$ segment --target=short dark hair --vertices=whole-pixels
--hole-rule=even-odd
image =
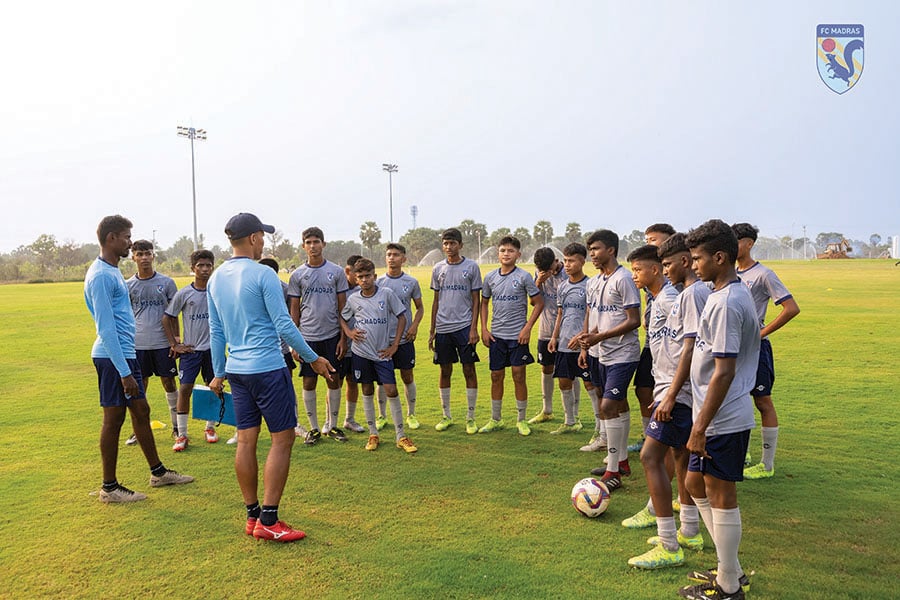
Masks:
[[[391,250],[396,250],[400,252],[405,255],[407,253],[406,248],[402,245],[395,242],[391,242],[386,245],[386,251]]]
[[[346,266],[353,267],[357,261],[363,258],[361,255],[353,254],[348,257],[346,262]]]
[[[614,255],[618,257],[619,241],[619,237],[615,232],[605,229],[601,229],[589,234],[586,240],[586,247],[598,241],[604,244],[605,246],[614,248]]]
[[[114,233],[119,233],[133,227],[132,221],[120,215],[105,216],[100,222],[97,229],[97,234],[100,245],[104,245],[109,234]]]
[[[556,259],[556,255],[552,249],[548,247],[541,247],[534,252],[533,261],[538,270],[542,271],[546,271],[550,269]]]
[[[279,265],[277,261],[273,258],[266,257],[268,258],[263,258],[258,261],[260,265],[265,265],[271,267],[277,274],[279,271]]]
[[[301,236],[302,242],[305,242],[307,238],[314,237],[319,239],[323,242],[325,242],[324,232],[318,227],[314,226],[303,230]]]
[[[699,247],[711,254],[721,251],[726,253],[732,263],[736,260],[738,249],[738,240],[732,228],[726,223],[719,219],[711,219],[689,232],[686,238],[686,246],[691,249]]]
[[[568,256],[579,255],[586,259],[587,255],[587,251],[586,247],[582,244],[578,242],[572,242],[565,246],[562,250],[564,256]]]
[[[629,262],[633,262],[637,260],[651,260],[654,262],[660,262],[659,257],[659,248],[651,244],[646,244],[635,249],[628,253],[628,257],[625,259]]]
[[[648,234],[652,232],[664,233],[670,236],[675,234],[676,232],[673,226],[667,223],[657,223],[651,225],[646,228],[644,233]]]
[[[356,273],[367,272],[375,270],[375,266],[373,262],[369,259],[365,258],[360,258],[353,264],[353,272]]]
[[[140,251],[154,251],[154,246],[152,242],[143,238],[132,243],[132,253]]]
[[[442,232],[441,240],[454,240],[462,244],[462,235],[459,229],[455,228],[448,228]]]
[[[502,237],[499,241],[497,245],[498,248],[505,245],[511,245],[518,250],[522,249],[521,248],[521,243],[516,237],[509,235]]]
[[[737,238],[737,239],[748,238],[757,242],[759,229],[751,224],[749,223],[734,223],[731,227]]]
[[[685,241],[686,237],[684,233],[677,232],[661,243],[658,249],[658,255],[660,259],[667,258],[679,253],[690,252]]]
[[[202,259],[207,259],[215,263],[215,257],[213,253],[209,250],[205,249],[201,249],[195,251],[191,253],[190,258],[190,264],[192,268]]]

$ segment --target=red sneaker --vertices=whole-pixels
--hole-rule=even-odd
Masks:
[[[274,525],[268,526],[262,524],[261,520],[258,520],[253,531],[253,536],[257,539],[261,539],[282,542],[290,542],[302,539],[306,536],[305,532],[298,530],[292,528],[284,522],[279,520]]]
[[[610,493],[622,487],[622,482],[619,473],[607,471],[601,478],[601,482],[605,484]]]
[[[631,475],[631,469],[627,459],[624,461],[619,461],[619,472],[622,477],[626,477]]]
[[[245,531],[246,535],[250,536],[254,536],[254,530],[257,524],[258,518],[248,517],[246,522]]]

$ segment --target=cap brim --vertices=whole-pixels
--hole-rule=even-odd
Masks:
[[[275,233],[275,227],[271,225],[263,224],[262,225],[262,230],[267,233],[271,234]]]

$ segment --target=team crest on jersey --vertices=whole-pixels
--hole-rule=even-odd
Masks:
[[[409,284],[403,284],[402,289],[405,295],[409,290]]]
[[[163,293],[164,291],[164,286],[162,285],[158,285],[156,286],[159,293]]]
[[[334,274],[332,273],[327,273],[327,278],[329,281],[333,281],[334,279]]]
[[[513,280],[513,287],[516,288],[520,287],[521,282],[518,280]]]
[[[385,307],[385,302],[383,301],[378,301],[379,309],[383,311]]]
[[[817,66],[820,77],[827,87],[838,94],[843,94],[856,85],[862,74],[864,62],[864,26],[860,24],[818,24],[816,30],[816,42]]]

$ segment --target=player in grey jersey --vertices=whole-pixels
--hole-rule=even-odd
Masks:
[[[552,400],[554,384],[555,352],[549,349],[549,342],[556,320],[557,312],[557,297],[559,286],[568,279],[562,264],[557,258],[553,250],[547,246],[535,250],[533,259],[536,269],[535,284],[541,292],[545,304],[540,317],[536,361],[541,367],[541,387],[542,409],[527,422],[532,425],[553,420],[553,405]],[[574,393],[578,393],[577,387]]]

